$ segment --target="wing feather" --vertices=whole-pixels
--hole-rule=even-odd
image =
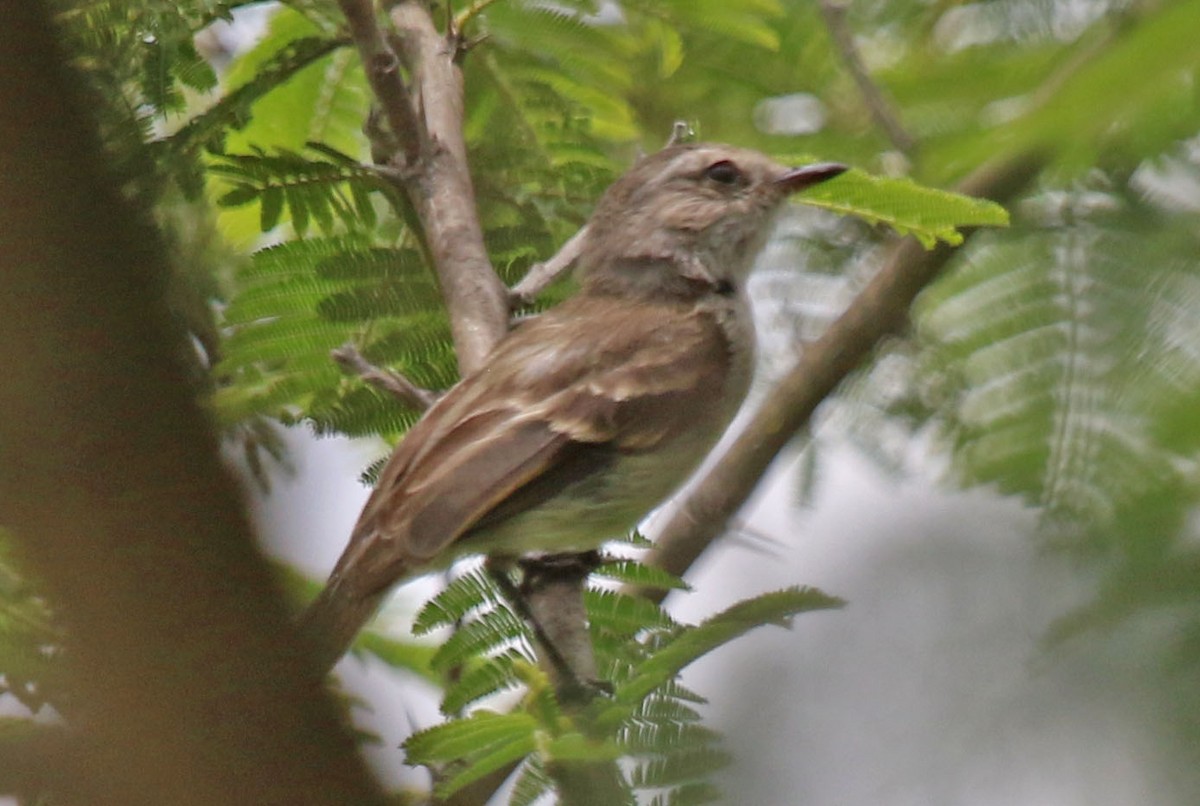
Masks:
[[[664,306],[656,319],[616,301],[576,298],[523,325],[499,346],[486,368],[461,382],[431,409],[398,446],[361,516],[342,561],[378,566],[379,585],[391,585],[392,567],[422,567],[478,525],[510,517],[553,496],[561,473],[566,483],[602,468],[616,454],[646,451],[694,426],[720,401],[730,358],[730,345],[714,319],[682,306]],[[596,333],[597,313],[611,326]]]

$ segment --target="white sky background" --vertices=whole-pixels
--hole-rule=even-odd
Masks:
[[[835,448],[824,457],[811,507],[796,508],[794,463],[780,461],[749,508],[751,529],[777,541],[773,546],[730,539],[705,556],[690,577],[696,592],[671,599],[672,614],[692,623],[746,596],[795,584],[813,585],[850,601],[844,610],[801,615],[791,631],[767,627],[716,652],[689,669],[684,681],[710,699],[710,725],[722,731],[736,759],[722,782],[742,803],[946,806],[1165,806],[1182,802],[1177,787],[1195,786],[1194,775],[1172,770],[1161,723],[1171,703],[1159,685],[1150,656],[1137,652],[1137,636],[1089,637],[1047,654],[1036,645],[1051,621],[1088,595],[1078,569],[1037,552],[1030,538],[1033,513],[989,494],[940,491],[931,470],[904,481],[887,478],[851,448]],[[300,473],[261,502],[259,514],[270,548],[318,574],[332,567],[366,495],[355,477],[380,448],[369,443],[310,439],[297,432],[292,440]],[[384,779],[394,783],[403,760],[397,746],[411,730],[437,720],[436,693],[375,663],[348,658],[339,667],[343,680],[374,709],[362,722],[386,740],[369,754]],[[401,621],[435,588],[436,579],[405,586],[388,610]]]

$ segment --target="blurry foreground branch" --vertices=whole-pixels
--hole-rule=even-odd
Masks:
[[[27,569],[41,585],[65,631],[73,697],[63,740],[71,746],[21,759],[28,776],[44,772],[58,804],[370,804],[382,801],[307,654],[303,652],[268,567],[259,554],[235,484],[220,462],[216,437],[197,403],[182,360],[192,347],[164,304],[168,268],[158,233],[128,204],[107,174],[95,125],[85,117],[80,79],[65,68],[45,4],[28,0],[0,0],[0,321],[0,412],[0,517],[16,539]]]

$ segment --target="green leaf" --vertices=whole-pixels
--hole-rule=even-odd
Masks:
[[[523,764],[510,796],[509,806],[530,806],[550,790],[553,783],[536,756],[532,756]]]
[[[595,571],[593,575],[618,581],[627,585],[650,589],[691,591],[691,587],[681,578],[664,570],[632,560],[606,561]]]
[[[427,602],[417,616],[412,629],[415,635],[423,635],[439,627],[453,626],[477,608],[487,605],[495,605],[504,601],[502,595],[485,570],[475,569],[457,578],[444,590]]]
[[[309,217],[309,208],[305,200],[305,196],[295,187],[284,187],[283,192],[290,214],[292,225],[297,235],[303,236],[307,232]]]
[[[802,203],[861,218],[872,224],[885,223],[902,235],[912,234],[927,248],[931,248],[940,240],[954,246],[962,243],[963,237],[957,228],[987,226],[1003,227],[1008,225],[1008,213],[1004,208],[991,201],[922,186],[910,180],[872,176],[852,169],[835,179],[806,190],[796,198]]]
[[[510,741],[492,744],[491,751],[480,755],[467,764],[466,767],[435,787],[436,794],[441,798],[446,798],[468,785],[527,756],[536,749],[536,736],[532,733],[513,737]]]
[[[1176,140],[1192,136],[1200,122],[1200,105],[1195,102],[1195,75],[1200,66],[1200,49],[1195,48],[1194,32],[1200,28],[1200,2],[1167,3],[1159,12],[1134,15],[1135,22],[1077,70],[1071,72],[1052,94],[1045,94],[1029,115],[1016,119],[1005,131],[1010,149],[1028,143],[1049,145],[1060,158],[1080,169],[1088,169],[1098,161],[1134,168],[1141,160],[1171,146]]]
[[[259,198],[260,202],[260,228],[265,233],[273,229],[278,223],[283,210],[284,197],[281,189],[277,187],[269,187],[264,189]],[[255,190],[244,186],[241,190]]]
[[[529,748],[526,752],[532,751],[534,734],[539,725],[533,717],[524,713],[500,714],[490,711],[478,711],[465,719],[453,720],[413,734],[405,741],[404,747],[410,764],[432,764],[447,763],[488,753],[497,747],[509,747],[515,745]]]
[[[444,672],[505,645],[517,641],[527,641],[531,639],[530,632],[525,622],[506,607],[498,606],[484,612],[460,626],[438,650],[431,661],[432,668]]]
[[[290,423],[307,417],[317,433],[370,434],[401,434],[415,419],[415,412],[370,387],[343,376],[329,356],[332,349],[353,340],[371,363],[396,368],[421,385],[440,389],[452,383],[456,370],[446,315],[426,276],[413,251],[376,248],[365,234],[290,242],[259,251],[238,273],[239,291],[222,311],[227,334],[217,375],[223,383],[214,396],[215,408],[221,421],[235,424],[239,418],[268,415]],[[422,293],[401,293],[408,277],[421,277]],[[254,170],[259,161],[251,159],[242,169]]]
[[[644,699],[639,706],[635,716],[639,719],[646,720],[653,724],[691,722],[699,721],[701,717],[698,711],[682,702],[685,698],[680,696],[674,685],[668,684]],[[704,698],[695,698],[693,701],[702,703]]]
[[[779,3],[772,0],[747,0],[737,3],[730,3],[723,0],[671,0],[665,4],[677,26],[691,26],[768,51],[778,50],[780,46],[779,35],[769,22],[771,18],[780,17],[785,13]]]
[[[265,233],[278,222],[285,200],[296,232],[303,234],[311,217],[325,233],[333,233],[335,215],[349,230],[366,229],[375,222],[374,209],[363,222],[342,194],[347,187],[357,187],[362,194],[383,189],[375,175],[368,169],[356,163],[348,164],[342,159],[315,159],[283,148],[272,152],[259,151],[249,154],[225,154],[213,160],[209,170],[234,185],[234,189],[219,198],[219,204],[226,207],[239,205],[258,198],[262,205],[260,225]]]
[[[673,677],[678,671],[708,652],[757,627],[767,624],[788,625],[793,616],[803,612],[841,607],[843,601],[812,588],[792,588],[766,594],[738,603],[695,627],[681,630],[677,637],[655,652],[638,668],[635,676],[616,691],[613,701],[628,705],[636,702]]]
[[[235,207],[244,205],[252,202],[260,195],[260,191],[256,188],[246,185],[240,185],[225,193],[217,199],[217,205],[224,207]]]
[[[676,622],[655,602],[639,596],[633,596],[609,590],[587,589],[583,594],[589,620],[593,627],[605,629],[618,634],[633,635],[641,631],[650,629],[665,630],[677,626]]]
[[[244,127],[251,118],[251,111],[256,101],[287,82],[297,73],[349,43],[344,40],[309,37],[293,40],[271,53],[244,82],[227,90],[223,97],[204,111],[194,116],[167,138],[164,145],[179,152],[190,152],[205,146],[217,151],[224,151],[226,138],[231,131]]]
[[[252,145],[301,149],[308,141],[319,141],[344,153],[365,154],[365,143],[360,128],[367,112],[370,96],[359,60],[346,39],[330,39],[327,32],[293,9],[283,8],[272,15],[267,34],[251,49],[237,58],[228,70],[227,83],[232,91],[258,84],[266,76],[286,74],[286,81],[274,80],[268,91],[255,93],[250,123],[229,137],[229,149],[240,150]]]
[[[36,715],[45,705],[62,706],[61,698],[68,693],[69,680],[62,665],[62,636],[40,591],[21,574],[19,556],[10,550],[14,542],[12,536],[0,526],[0,696],[8,694]],[[0,724],[20,725],[24,720],[8,723],[0,718]]]
[[[440,677],[432,672],[431,661],[436,649],[430,645],[407,641],[399,640],[369,628],[361,634],[354,643],[354,650],[369,653],[393,668],[402,669],[415,673],[430,682],[440,683]]]
[[[1148,426],[1161,420],[1180,391],[1200,384],[1200,360],[1182,345],[1195,342],[1199,264],[1195,231],[1133,216],[1131,210],[1087,214],[1081,204],[1120,209],[1120,198],[1078,191],[1043,200],[1065,218],[1056,224],[985,239],[971,255],[931,289],[915,313],[926,348],[925,382],[942,391],[939,409],[961,482],[992,485],[1042,508],[1044,527],[1078,532],[1071,538],[1095,542],[1114,531],[1165,531],[1185,499],[1168,508],[1158,499],[1159,527],[1137,526],[1143,505],[1188,486],[1181,468],[1187,445],[1156,439]]]
[[[448,685],[441,704],[442,713],[457,714],[473,702],[502,690],[520,685],[523,681],[521,676],[523,668],[535,665],[534,661],[519,650],[509,649],[495,656],[469,662],[457,679]]]
[[[633,722],[625,727],[619,732],[617,740],[625,754],[634,755],[660,754],[674,751],[681,748],[698,748],[718,740],[720,735],[715,731],[697,724],[693,721],[660,720],[652,722]]]
[[[634,768],[631,777],[632,784],[639,788],[649,788],[666,786],[694,781],[710,776],[714,771],[728,765],[731,759],[727,753],[714,749],[705,747],[692,749],[681,752],[674,752],[662,758],[654,759],[643,763]]]
[[[543,745],[540,749],[547,762],[582,762],[611,761],[620,758],[622,754],[621,748],[615,742],[595,740],[576,732],[571,732],[556,737]]]
[[[668,792],[656,796],[649,802],[649,806],[694,806],[707,803],[717,803],[724,800],[723,793],[713,785],[706,782],[689,782],[673,788]]]

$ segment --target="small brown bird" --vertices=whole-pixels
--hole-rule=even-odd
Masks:
[[[321,663],[329,667],[342,655],[392,586],[403,578],[444,566],[465,553],[515,555],[537,551],[584,551],[627,532],[683,483],[721,436],[746,395],[752,371],[754,336],[743,283],[770,230],[774,215],[789,194],[839,175],[846,167],[832,163],[789,169],[756,152],[720,144],[674,145],[643,159],[606,191],[594,211],[578,261],[580,292],[568,301],[520,325],[497,346],[484,367],[460,381],[409,431],[386,465],[323,592],[305,614],[305,628],[322,649]]]

